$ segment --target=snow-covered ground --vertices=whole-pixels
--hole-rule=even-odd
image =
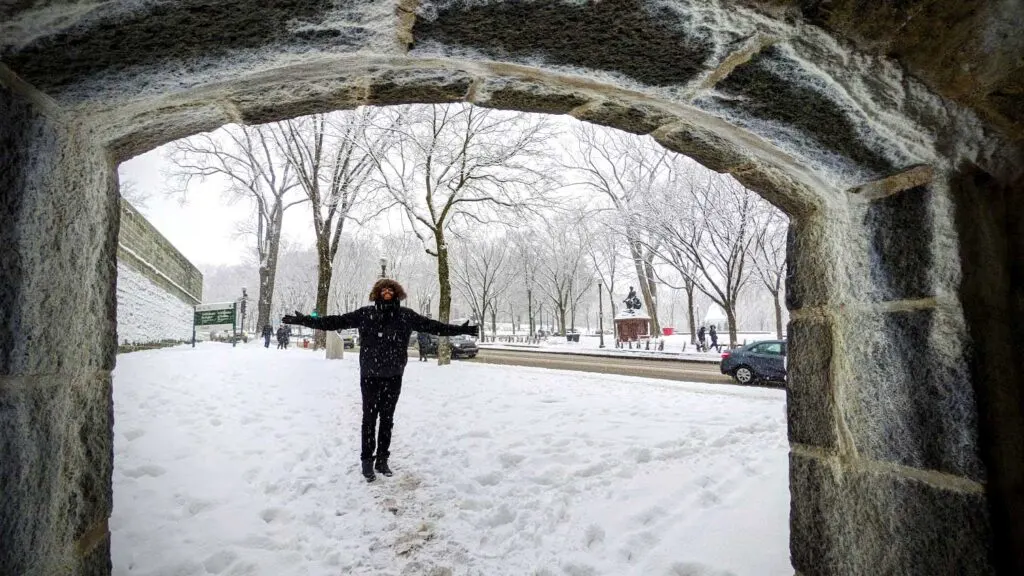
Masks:
[[[187,575],[570,575],[792,575],[788,551],[788,468],[784,391],[461,363],[448,367],[410,362],[397,412],[391,463],[397,475],[367,485],[357,472],[359,403],[357,355],[331,362],[310,351],[205,343],[194,349],[182,347],[120,355],[114,377],[115,413],[114,509],[111,521],[114,574]]]

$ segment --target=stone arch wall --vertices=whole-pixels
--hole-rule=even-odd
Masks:
[[[790,327],[791,553],[800,574],[1011,574],[1024,568],[1024,478],[1019,451],[1024,415],[1020,385],[997,373],[999,364],[1013,363],[1011,343],[1021,324],[1020,224],[1022,159],[1017,67],[1024,48],[1011,33],[1024,10],[1009,0],[966,11],[949,2],[872,9],[870,26],[853,17],[858,3],[769,0],[574,2],[521,2],[425,0],[323,2],[174,0],[160,3],[109,2],[96,6],[57,0],[1,7],[0,11],[0,240],[14,249],[0,252],[0,326],[0,493],[0,573],[108,573],[111,460],[110,372],[114,361],[114,270],[117,222],[115,165],[165,142],[232,122],[261,122],[365,104],[466,101],[484,106],[562,114],[652,137],[716,170],[730,173],[792,216],[787,287]],[[936,28],[956,32],[959,43],[927,32]]]

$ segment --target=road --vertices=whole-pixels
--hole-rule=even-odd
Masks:
[[[682,381],[714,383],[732,383],[732,378],[721,374],[717,363],[665,360],[638,359],[594,356],[581,356],[566,354],[511,350],[501,350],[481,348],[478,357],[468,361],[496,364],[547,368],[654,378]]]

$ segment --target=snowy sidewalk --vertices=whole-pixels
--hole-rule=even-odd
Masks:
[[[788,546],[788,469],[784,391],[460,363],[447,367],[410,362],[397,412],[392,461],[397,476],[367,485],[357,473],[359,405],[357,354],[326,362],[318,352],[210,344],[120,355],[114,377],[115,415],[114,511],[111,520],[114,574],[175,575],[565,575],[765,576],[791,574]]]

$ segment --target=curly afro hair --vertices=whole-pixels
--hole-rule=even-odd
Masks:
[[[375,302],[381,299],[381,291],[385,288],[390,288],[393,293],[394,300],[403,301],[407,295],[403,287],[397,282],[391,279],[383,278],[375,283],[370,292],[369,296],[369,300]]]

